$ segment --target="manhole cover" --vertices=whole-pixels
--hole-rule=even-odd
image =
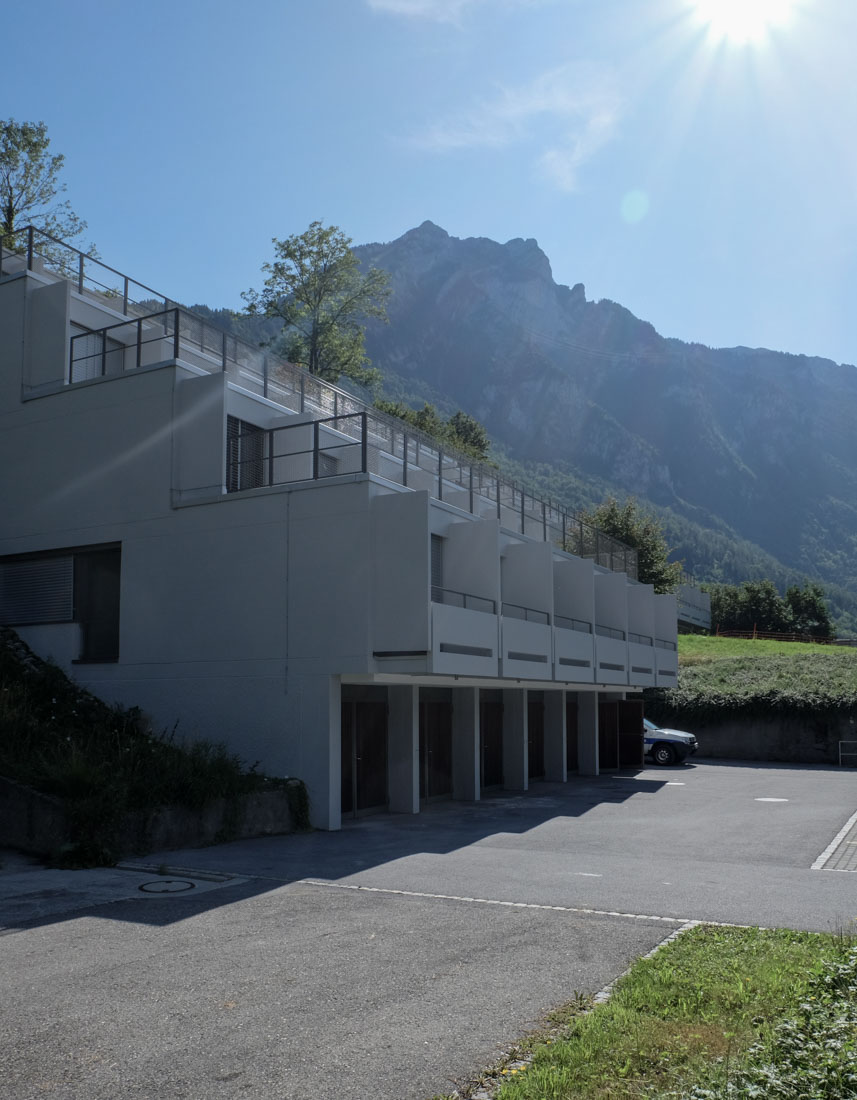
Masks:
[[[187,880],[163,878],[141,884],[138,889],[145,892],[160,893],[167,893],[182,892],[190,890],[195,887],[195,883]]]

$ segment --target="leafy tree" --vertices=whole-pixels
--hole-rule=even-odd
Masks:
[[[63,154],[50,155],[50,143],[45,122],[19,122],[9,119],[0,122],[0,236],[4,248],[16,248],[22,245],[22,231],[29,223],[56,238],[66,241],[79,237],[86,229],[86,223],[75,214],[68,201],[53,202],[67,188],[58,178],[64,163]],[[51,249],[40,241],[39,250],[50,253]],[[92,246],[85,250],[94,255]]]
[[[284,325],[276,342],[277,349],[292,362],[329,381],[335,382],[343,375],[365,384],[378,382],[379,373],[371,368],[364,347],[365,321],[371,317],[386,319],[385,303],[390,291],[388,274],[376,268],[361,273],[359,261],[351,249],[351,240],[336,226],[325,227],[321,221],[314,221],[304,233],[283,240],[273,239],[275,260],[262,266],[267,276],[262,291],[249,290],[242,295],[247,305],[247,312],[281,320]]]
[[[425,402],[422,409],[414,409],[400,401],[391,401],[377,399],[374,406],[381,411],[405,421],[421,431],[478,461],[487,461],[491,443],[486,430],[479,421],[462,411],[457,412],[446,420],[440,415],[434,405]]]
[[[671,552],[658,521],[654,516],[643,511],[634,498],[629,498],[621,505],[615,497],[610,496],[599,506],[578,516],[583,521],[637,550],[638,564],[638,578],[641,582],[652,584],[657,593],[673,592],[680,582],[683,570],[682,563],[667,561]]]
[[[793,585],[786,589],[784,600],[789,610],[792,623],[791,629],[799,633],[816,637],[830,637],[833,633],[833,628],[823,589],[816,583],[806,582],[803,588]]]

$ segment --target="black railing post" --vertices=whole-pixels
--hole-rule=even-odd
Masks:
[[[403,467],[402,482],[403,486],[407,487],[408,481],[407,475],[408,473],[408,450],[409,442],[407,433],[403,431]]]
[[[339,411],[338,395],[338,391],[334,389],[334,405],[333,409],[334,417],[338,417]]]
[[[138,319],[136,326],[137,330],[136,353],[136,367],[140,369],[141,363],[142,335],[142,320]]]
[[[179,356],[179,309],[173,310],[174,318],[173,350],[174,359],[178,360]]]
[[[101,358],[101,372],[102,376],[106,376],[106,356],[107,342],[106,331],[102,331],[101,337],[102,341]]]
[[[365,410],[360,414],[361,418],[361,465],[363,473],[368,473],[368,415]]]
[[[469,471],[469,510],[471,514],[474,514],[474,473],[473,466],[470,464]]]
[[[129,279],[126,275],[124,278],[123,293],[123,315],[127,315],[128,311],[129,289]]]
[[[312,476],[313,480],[318,479],[319,469],[319,449],[320,427],[320,422],[317,420],[313,422],[313,443],[312,466]]]
[[[268,485],[271,486],[274,484],[274,439],[275,429],[269,429],[268,434]]]
[[[523,489],[521,489],[521,506],[520,510],[521,526],[521,533],[526,535],[525,520],[525,494]]]
[[[497,501],[497,514],[498,522],[502,522],[501,488],[500,487],[501,484],[499,476],[496,477]]]
[[[266,354],[263,358],[263,396],[267,398],[268,394],[268,358]]]
[[[34,230],[33,226],[29,226],[27,232],[28,237],[27,250],[27,266],[28,270],[33,270],[34,240]]]
[[[299,410],[302,414],[305,410],[305,375],[301,371],[300,378],[300,408]]]
[[[78,266],[78,293],[83,294],[84,278],[84,255],[81,251],[79,255]]]
[[[542,515],[543,537],[543,541],[547,542],[547,522],[546,503],[542,500]]]
[[[68,379],[70,385],[73,381],[73,377],[74,355],[73,357],[75,337],[72,337],[70,341],[69,349],[69,368]]]
[[[442,448],[438,446],[438,490],[437,499],[441,501],[443,500],[443,456]]]

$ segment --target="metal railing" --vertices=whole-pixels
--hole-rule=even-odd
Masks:
[[[554,615],[554,626],[562,628],[592,634],[592,624],[586,621],[559,615]]]
[[[500,475],[495,468],[481,464],[399,420],[372,407],[358,397],[238,338],[156,291],[32,226],[19,233],[20,246],[0,248],[0,277],[26,270],[55,275],[70,280],[78,294],[129,319],[71,337],[67,382],[83,381],[174,359],[200,370],[225,372],[235,384],[295,412],[307,413],[322,420],[362,415],[363,472],[371,472],[408,487],[429,490],[433,496],[482,517],[495,516],[503,528],[553,543],[577,556],[594,560],[597,565],[637,578],[637,552],[577,518],[560,505],[539,497]]]
[[[843,757],[854,757],[854,763],[847,766],[857,766],[857,740],[839,740],[839,766],[843,767]],[[851,750],[843,751],[843,745],[850,745],[855,747]]]
[[[526,607],[504,601],[501,605],[501,614],[505,617],[546,625],[550,625],[550,616],[547,612]]]
[[[624,641],[626,636],[624,630],[607,626],[602,624],[595,624],[594,629],[594,633],[599,636]]]
[[[477,596],[433,585],[431,585],[431,602],[492,614],[496,614],[496,600]]]

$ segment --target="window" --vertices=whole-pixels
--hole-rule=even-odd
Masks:
[[[264,486],[265,431],[260,427],[233,416],[227,416],[227,491],[232,492]]]
[[[118,546],[100,547],[10,557],[0,561],[0,624],[16,626],[77,622],[81,629],[80,661],[105,663],[119,660],[119,613],[121,550]]]

